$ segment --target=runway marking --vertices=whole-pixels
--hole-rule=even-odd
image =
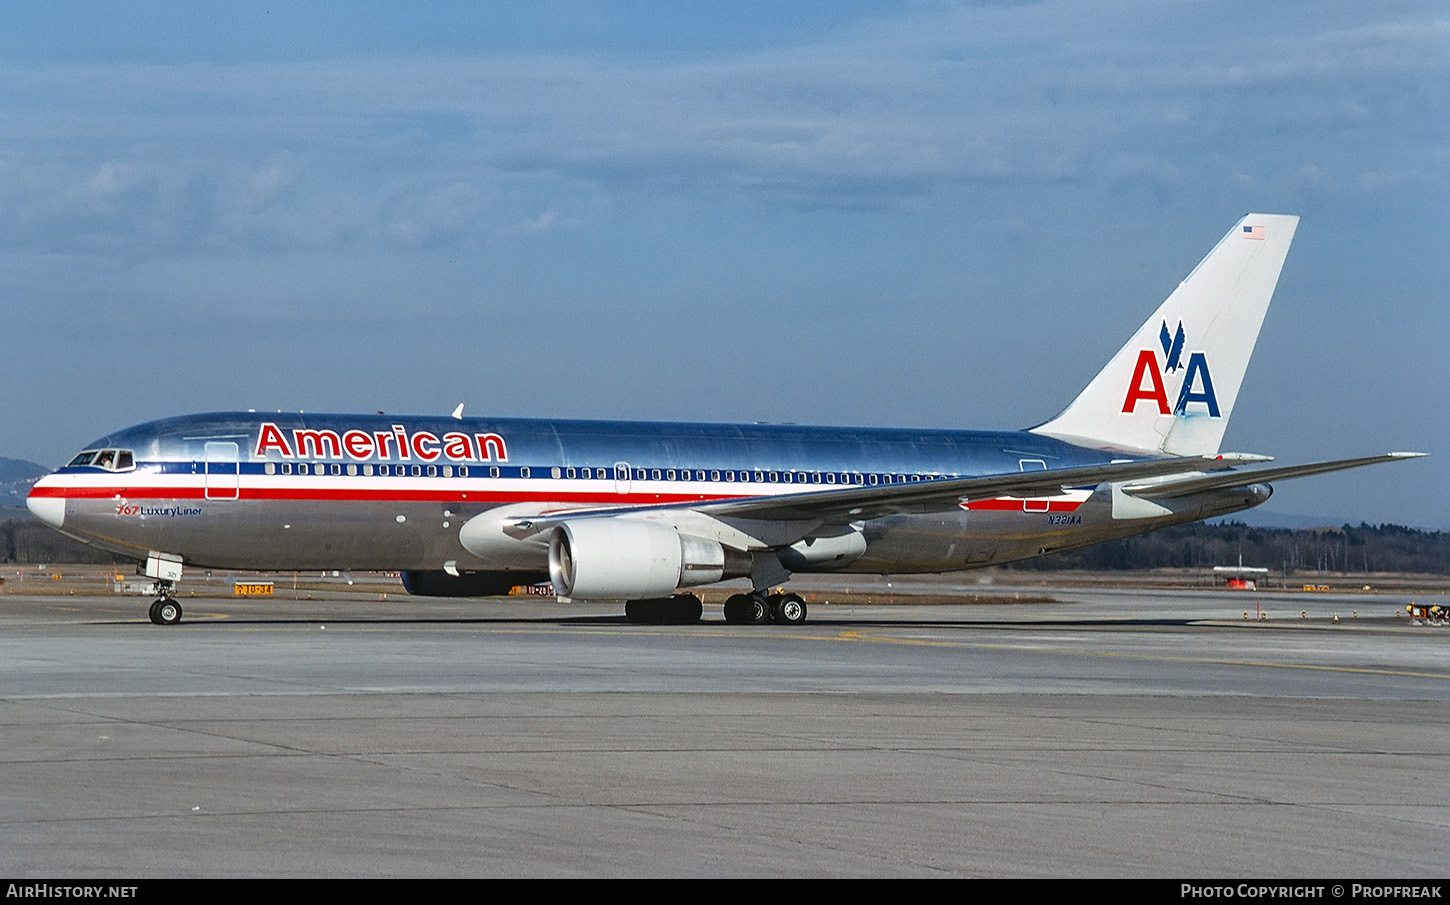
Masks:
[[[1425,673],[1412,671],[1305,664],[1290,664],[1205,658],[1170,657],[1165,655],[1139,655],[1108,652],[1092,652],[1093,656],[1116,657],[1173,662],[1259,667],[1279,669],[1287,669],[1420,678],[1450,680],[1450,674]]]
[[[823,639],[827,640],[839,640],[861,642],[950,647],[959,646],[995,646],[993,645],[973,645],[965,642],[947,641],[937,641],[922,639],[872,637],[866,635],[869,630],[845,630],[833,639]]]
[[[1401,677],[1450,680],[1450,674],[1373,668],[1308,664],[1294,664],[1209,658],[1127,653],[1052,647],[1041,645],[1013,645],[972,642],[880,637],[871,636],[868,629],[842,631],[835,640],[872,643],[903,644],[1002,650],[1031,650],[1054,653],[1206,665],[1223,665]]]

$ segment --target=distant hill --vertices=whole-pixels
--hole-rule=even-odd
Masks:
[[[52,469],[29,461],[0,457],[0,508],[16,507],[23,510],[25,506],[25,498],[35,481],[49,473]]]

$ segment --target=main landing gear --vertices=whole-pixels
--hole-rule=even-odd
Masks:
[[[158,586],[160,597],[151,604],[149,610],[150,621],[157,625],[173,625],[180,622],[183,614],[181,605],[172,598],[175,588],[174,582],[166,581],[158,581]]]
[[[795,593],[765,595],[761,590],[748,594],[736,594],[727,599],[724,606],[725,622],[732,624],[762,624],[768,622],[784,625],[799,625],[807,619],[807,608],[803,599]]]
[[[691,594],[678,594],[668,598],[632,600],[626,602],[625,609],[627,620],[634,624],[659,625],[674,625],[693,624],[699,622],[702,612],[702,602],[698,596]]]
[[[732,624],[762,624],[799,625],[806,620],[807,608],[803,599],[797,594],[767,594],[761,590],[748,594],[736,594],[727,599],[724,606],[725,622]],[[702,605],[700,598],[693,594],[678,594],[668,598],[643,599],[627,601],[625,607],[626,618],[633,624],[652,625],[680,625],[698,623],[701,617]]]

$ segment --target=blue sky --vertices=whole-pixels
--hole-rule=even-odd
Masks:
[[[1450,409],[1441,390],[1442,350],[1450,333],[1450,12],[1442,2],[1324,2],[532,4],[32,4],[9,9],[0,44],[0,304],[6,331],[1,454],[57,464],[104,431],[165,415],[230,408],[447,412],[462,400],[471,414],[1018,428],[1056,414],[1243,212],[1299,213],[1303,219],[1224,445],[1290,462],[1416,448],[1433,459],[1283,484],[1269,507],[1284,512],[1450,528]]]

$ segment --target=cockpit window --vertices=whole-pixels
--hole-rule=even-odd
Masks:
[[[84,450],[70,461],[69,467],[75,467],[88,466],[113,471],[126,471],[135,468],[134,451],[127,449]]]

